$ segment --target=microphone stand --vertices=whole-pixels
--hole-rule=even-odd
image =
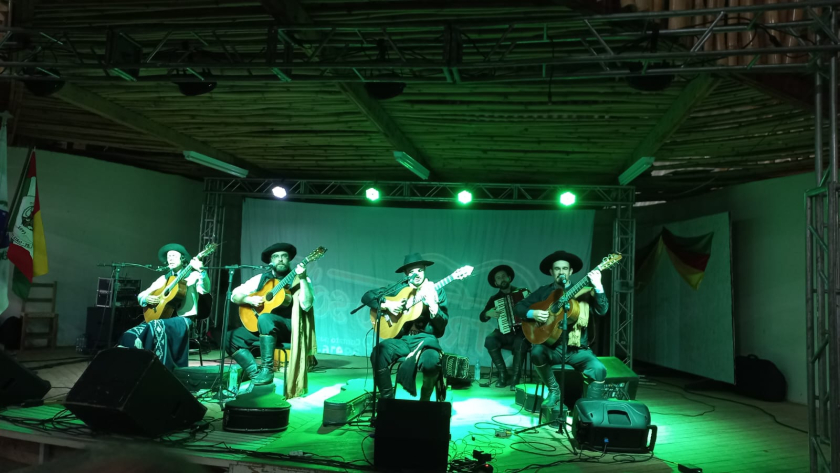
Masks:
[[[380,321],[383,315],[387,315],[381,306],[386,294],[389,294],[401,285],[406,283],[410,278],[408,276],[388,287],[381,290],[377,299],[378,303],[376,310],[376,319],[374,323],[374,330],[375,334],[372,352],[379,346]],[[372,380],[373,387],[372,398],[372,414],[369,422],[371,426],[375,426],[376,417],[377,413],[376,408],[378,385],[376,379],[376,369],[374,369]],[[351,315],[363,308],[367,304],[362,304],[351,311]]]
[[[212,399],[217,400],[222,408],[225,400],[226,400],[223,393],[224,389],[223,385],[225,365],[226,351],[227,331],[232,292],[232,284],[235,271],[243,268],[258,269],[266,268],[262,266],[240,265],[228,265],[230,266],[210,267],[204,269],[220,269],[227,270],[229,275],[228,282],[228,289],[226,294],[225,303],[223,314],[223,321],[220,344],[220,359],[219,364],[220,366],[218,387],[218,391]]]
[[[97,267],[111,267],[114,274],[114,281],[112,285],[112,290],[109,303],[110,317],[107,342],[106,346],[110,347],[114,341],[113,332],[116,309],[116,299],[119,292],[120,280],[120,272],[123,267],[138,267],[154,271],[158,271],[157,267],[153,267],[152,265],[145,265],[133,263],[99,263]]]

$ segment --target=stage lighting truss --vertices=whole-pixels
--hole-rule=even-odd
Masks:
[[[626,186],[569,186],[563,185],[478,183],[468,185],[472,196],[471,204],[494,204],[548,206],[556,208],[558,192],[572,192],[576,197],[575,207],[608,208],[619,206],[633,206],[635,197],[635,188]],[[205,184],[205,193],[239,195],[256,198],[274,198],[271,190],[278,186],[285,188],[287,193],[286,201],[324,201],[337,200],[367,202],[367,190],[374,186],[373,181],[335,180],[322,180],[207,178]],[[465,190],[465,183],[398,181],[376,181],[375,186],[382,201],[413,202],[457,202],[459,193]]]
[[[207,71],[215,82],[336,82],[469,83],[548,80],[552,79],[694,74],[699,72],[736,73],[799,73],[811,70],[817,55],[840,51],[833,17],[840,0],[809,0],[711,9],[586,15],[572,10],[552,16],[486,20],[414,21],[384,28],[361,24],[283,24],[261,21],[201,25],[170,23],[156,25],[101,27],[32,28],[0,27],[5,34],[0,41],[0,80],[59,80],[50,75],[26,73],[35,70],[55,70],[68,82],[130,81],[201,82],[199,71]],[[748,32],[771,36],[771,47],[753,48],[749,45],[721,51],[703,49],[715,34]],[[700,26],[657,31],[651,26],[659,20],[677,17],[709,17],[715,19]],[[767,12],[793,9],[804,11],[803,20],[780,23],[770,21]],[[790,57],[807,56],[810,61],[790,64],[773,64],[769,56],[784,54]],[[626,46],[650,41],[655,35],[661,46],[657,52]],[[751,58],[736,65],[719,64],[720,59],[735,56]],[[380,60],[377,47],[385,41],[391,58],[387,61]],[[815,43],[806,36],[817,32],[820,39]]]

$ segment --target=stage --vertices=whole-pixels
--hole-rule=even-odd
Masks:
[[[741,397],[729,392],[704,390],[701,394],[721,398],[714,399],[681,389],[688,379],[654,373],[641,379],[636,399],[649,407],[653,424],[659,427],[653,455],[629,455],[586,451],[580,455],[574,454],[566,438],[551,426],[520,433],[507,438],[496,438],[496,429],[516,430],[537,424],[537,415],[526,412],[514,403],[514,393],[505,388],[471,386],[467,389],[448,391],[447,400],[452,403],[450,461],[470,457],[475,449],[493,455],[490,463],[497,472],[552,470],[614,472],[676,472],[678,463],[691,463],[707,472],[806,471],[808,467],[808,435],[776,423],[770,413],[781,423],[807,431],[806,406],[789,403],[769,403]],[[322,425],[324,400],[338,393],[348,380],[370,377],[365,358],[321,354],[315,372],[309,374],[309,395],[288,401],[292,405],[289,428],[285,432],[270,434],[248,434],[223,431],[219,403],[207,402],[208,412],[201,429],[188,433],[176,433],[157,443],[184,455],[191,462],[207,466],[212,471],[243,471],[279,472],[372,470],[374,440],[368,436],[375,431],[364,423],[326,428]],[[17,357],[26,367],[39,368],[37,374],[54,385],[42,407],[4,409],[0,414],[0,473],[20,467],[60,459],[94,445],[110,445],[127,439],[98,433],[94,438],[80,421],[61,418],[56,422],[49,421],[63,410],[60,401],[88,365],[71,348],[51,351],[27,351]],[[205,365],[217,365],[216,351],[204,356]],[[406,461],[416,454],[406,445]],[[400,387],[397,398],[410,398]],[[191,355],[191,365],[198,365],[198,355]],[[47,422],[23,422],[19,419],[43,420]]]

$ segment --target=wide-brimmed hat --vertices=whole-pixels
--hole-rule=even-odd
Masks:
[[[582,260],[576,255],[563,251],[555,251],[555,252],[545,257],[540,264],[540,271],[547,275],[551,275],[550,271],[556,261],[560,260],[567,261],[570,265],[573,272],[579,272],[583,266]]]
[[[167,263],[167,253],[170,251],[177,251],[182,255],[185,260],[190,260],[191,256],[184,246],[176,243],[169,243],[160,248],[158,253],[158,257],[161,262],[165,264]]]
[[[288,243],[277,243],[270,246],[263,250],[261,254],[261,258],[262,262],[266,263],[270,263],[271,257],[272,254],[280,251],[284,251],[288,253],[290,262],[296,255],[296,247]]]
[[[489,284],[493,287],[497,287],[495,284],[495,274],[499,271],[505,271],[508,275],[511,281],[513,281],[515,274],[514,270],[510,266],[506,265],[498,265],[491,270],[488,275],[488,280]]]
[[[412,253],[405,256],[403,265],[398,268],[395,272],[398,273],[402,273],[406,268],[410,266],[421,265],[428,267],[434,264],[434,262],[423,259],[420,253]]]

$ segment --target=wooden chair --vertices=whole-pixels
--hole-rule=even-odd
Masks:
[[[21,331],[20,352],[26,348],[26,341],[42,339],[47,340],[46,348],[55,348],[58,330],[58,319],[59,315],[56,311],[57,282],[50,283],[35,283],[31,285],[29,297],[23,303],[21,313],[22,326]],[[48,327],[47,331],[28,331],[27,327],[38,325],[43,326],[45,322]]]

